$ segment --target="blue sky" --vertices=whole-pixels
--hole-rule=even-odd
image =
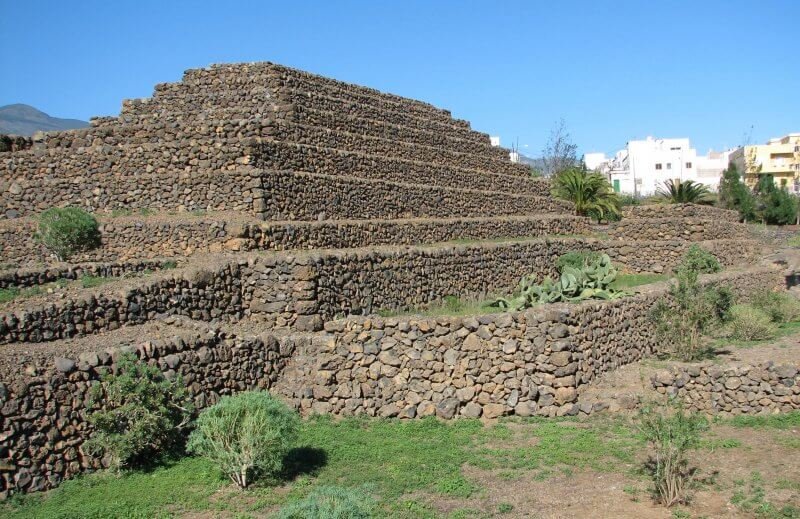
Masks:
[[[700,152],[741,144],[748,133],[753,143],[800,129],[800,69],[797,46],[800,1],[525,1],[276,1],[39,1],[0,0],[0,105],[19,102],[31,104],[55,116],[81,118],[118,113],[122,98],[149,97],[154,83],[180,80],[183,70],[221,62],[272,61],[433,103],[471,121],[475,129],[500,136],[507,147],[518,139],[524,154],[538,156],[554,123],[562,117],[581,151],[616,151],[632,138],[689,136]]]

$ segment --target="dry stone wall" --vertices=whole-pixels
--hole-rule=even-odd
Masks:
[[[255,209],[267,220],[380,219],[411,218],[427,217],[444,218],[460,216],[469,217],[546,213],[570,213],[573,204],[548,197],[539,197],[498,192],[458,189],[318,174],[286,171],[263,173],[263,205],[256,202]]]
[[[84,276],[111,277],[119,277],[137,273],[143,273],[156,271],[164,268],[164,261],[148,260],[138,260],[130,262],[108,263],[64,264],[57,264],[49,266],[45,269],[39,268],[19,269],[0,271],[0,288],[27,287],[44,284],[62,279],[75,280]]]
[[[0,451],[3,468],[0,472],[0,496],[7,496],[12,492],[40,491],[57,486],[61,481],[87,470],[101,468],[103,460],[90,457],[82,449],[82,443],[92,435],[92,427],[87,421],[90,390],[105,372],[114,371],[121,354],[133,353],[143,362],[159,368],[169,378],[180,376],[198,409],[214,404],[221,396],[252,389],[270,389],[293,352],[294,343],[269,336],[236,336],[219,329],[167,319],[172,326],[161,332],[153,332],[158,338],[137,340],[125,345],[116,345],[97,351],[89,350],[74,354],[44,350],[4,353],[0,370],[0,433],[3,439]]]
[[[557,416],[591,413],[595,406],[577,403],[582,387],[601,374],[660,350],[648,313],[659,298],[667,296],[666,284],[640,294],[609,302],[588,302],[576,305],[548,305],[528,311],[465,317],[376,317],[352,318],[325,323],[325,333],[301,345],[275,388],[304,411],[340,414],[362,414],[408,418],[433,415],[447,419],[459,416],[494,418],[507,414]],[[782,276],[772,269],[754,269],[744,272],[705,276],[703,282],[729,285],[735,294],[746,294],[758,289],[778,287]]]
[[[749,239],[749,232],[746,225],[723,220],[691,217],[669,217],[667,218],[627,218],[611,224],[607,232],[610,238],[615,239],[640,240],[684,240],[692,242],[725,239]]]
[[[0,153],[18,151],[29,149],[33,146],[33,140],[29,137],[5,134],[0,134]]]
[[[723,366],[707,363],[676,368],[656,373],[651,380],[653,387],[659,392],[676,398],[683,402],[687,410],[710,414],[761,414],[779,412],[788,412],[800,409],[800,362],[778,364],[768,361],[758,365],[739,365]]]
[[[5,464],[0,474],[0,494],[48,489],[87,469],[99,468],[103,461],[86,456],[80,445],[92,434],[87,419],[89,389],[103,373],[114,368],[122,353],[135,353],[142,361],[157,367],[170,378],[180,375],[199,408],[213,403],[222,395],[262,387],[282,396],[304,411],[406,417],[435,415],[446,419],[460,416],[492,418],[508,414],[559,416],[597,411],[576,402],[582,386],[604,372],[657,351],[648,317],[649,308],[666,290],[664,286],[632,297],[609,302],[589,302],[577,305],[552,305],[524,312],[467,317],[352,318],[328,323],[323,334],[237,336],[222,328],[170,317],[128,341],[107,336],[108,346],[99,349],[91,343],[74,345],[63,351],[48,346],[4,349],[0,362],[0,456]],[[739,293],[777,285],[781,278],[776,270],[752,269],[745,272],[720,274],[703,278],[704,282],[726,283]],[[780,371],[778,378],[785,388],[794,375]]]
[[[263,222],[243,220],[236,215],[212,214],[189,217],[123,217],[104,220],[100,222],[101,244],[99,248],[78,254],[72,260],[77,262],[122,260],[136,258],[170,257],[227,251],[355,248],[378,245],[410,245],[447,241],[585,234],[588,229],[587,220],[582,217],[537,215],[528,217],[488,218],[461,218],[438,220],[375,220],[320,222]],[[27,265],[53,261],[51,255],[34,237],[36,222],[29,220],[18,219],[0,223],[0,243],[4,247],[0,259],[4,264]]]
[[[136,325],[173,315],[180,315],[203,321],[220,320],[235,320],[243,316],[243,300],[246,296],[241,286],[241,264],[231,261],[215,267],[196,268],[155,273],[143,280],[131,280],[120,286],[105,285],[95,289],[85,289],[78,297],[32,306],[24,302],[18,303],[19,309],[0,313],[0,344],[24,342],[45,342],[115,330],[124,325]]]
[[[488,136],[471,130],[467,122],[453,120],[448,112],[423,103],[265,63],[216,67],[186,73],[184,83],[158,85],[151,100],[125,102],[121,117],[95,119],[90,129],[48,133],[36,139],[33,149],[5,154],[0,160],[0,214],[9,219],[33,215],[53,205],[77,205],[96,212],[146,208],[166,211],[225,210],[271,218],[298,213],[298,219],[315,220],[323,214],[343,218],[395,218],[399,215],[434,217],[461,215],[462,205],[467,216],[487,216],[492,214],[568,212],[570,206],[551,200],[546,182],[529,180],[527,167],[509,162],[507,151],[489,146]],[[346,172],[347,178],[313,177],[318,185],[310,186],[309,174],[338,176]],[[525,199],[518,194],[538,195],[548,200]],[[246,167],[257,161],[263,175]],[[375,201],[387,197],[385,210]],[[505,212],[495,213],[494,207],[506,207]]]
[[[630,206],[623,209],[623,218],[663,218],[686,217],[709,219],[734,223],[738,223],[740,219],[737,211],[723,209],[711,206],[695,204],[654,204],[650,205]]]
[[[11,167],[9,176],[0,176],[0,208],[7,219],[35,215],[50,207],[70,205],[82,207],[93,212],[110,212],[116,209],[148,209],[168,211],[212,210],[230,210],[254,214],[254,187],[261,183],[249,169],[232,167],[218,170],[204,169],[206,165],[191,160],[184,162],[170,156],[167,149],[153,163],[149,154],[141,155],[141,164],[135,165],[120,159],[121,155],[114,155],[116,148],[112,148],[107,155],[98,157],[87,154],[70,155],[70,160],[77,160],[76,169],[65,169],[63,160],[58,170],[45,158],[30,158],[37,164],[31,174],[17,175],[17,168]],[[11,160],[23,162],[22,158],[15,155]],[[84,166],[77,165],[84,159],[89,162]]]
[[[154,273],[151,278],[131,280],[121,287],[101,287],[80,296],[48,304],[26,304],[13,311],[0,312],[0,343],[49,341],[113,330],[124,324],[140,324],[167,315],[184,315],[200,320],[235,320],[247,315],[270,327],[319,330],[324,322],[339,316],[366,314],[379,310],[402,310],[424,307],[449,295],[470,299],[511,291],[523,275],[555,275],[555,261],[559,255],[572,250],[595,250],[608,252],[616,261],[624,257],[626,267],[639,266],[672,268],[678,262],[688,243],[650,242],[604,242],[591,239],[559,238],[490,244],[415,247],[404,249],[385,247],[362,250],[250,255],[235,259],[209,259],[206,267]],[[741,252],[744,243],[721,241],[701,244],[718,253],[724,248]],[[719,255],[725,264],[736,263],[742,256]],[[672,261],[667,255],[676,252]]]
[[[480,170],[470,169],[470,164],[463,161],[455,161],[445,164],[404,159],[389,155],[368,155],[336,149],[284,142],[265,141],[260,144],[254,158],[255,164],[266,169],[305,171],[335,175],[343,175],[370,179],[396,181],[409,183],[430,184],[443,187],[468,188],[526,193],[544,196],[550,196],[549,181],[537,180],[518,176]]]

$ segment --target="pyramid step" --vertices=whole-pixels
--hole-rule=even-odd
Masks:
[[[111,217],[107,215],[100,217],[101,247],[75,256],[73,262],[112,261],[146,258],[188,256],[204,253],[264,250],[341,249],[388,245],[413,245],[442,242],[464,243],[483,240],[508,241],[544,236],[586,234],[589,230],[588,221],[583,217],[540,214],[535,215],[474,218],[461,218],[342,220],[330,220],[310,222],[290,221],[259,221],[242,213],[212,212],[201,214],[182,213],[174,214],[159,213],[142,215],[133,209],[130,215]],[[34,237],[37,223],[32,217],[10,221],[0,221],[0,245],[4,252],[4,263],[15,262],[21,266],[51,262],[51,256]]]
[[[418,184],[412,184],[337,175],[290,171],[263,171],[261,178],[263,185],[263,200],[256,200],[256,210],[266,220],[300,220],[398,218],[433,217],[439,218],[537,214],[570,214],[573,210],[573,204],[547,197],[511,194],[502,192],[449,188]]]

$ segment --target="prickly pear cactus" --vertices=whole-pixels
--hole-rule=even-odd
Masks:
[[[607,254],[603,254],[589,265],[579,269],[571,266],[564,266],[558,279],[554,280],[549,277],[545,277],[540,285],[535,283],[535,276],[527,276],[523,277],[514,296],[507,298],[498,298],[491,305],[508,311],[517,311],[540,304],[563,302],[578,302],[590,299],[610,300],[623,297],[629,293],[612,289],[609,285],[616,279],[618,272]]]

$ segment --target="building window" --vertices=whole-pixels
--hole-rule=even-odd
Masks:
[[[795,152],[800,152],[800,144],[799,146],[795,146],[794,149]]]
[[[656,163],[655,168],[657,170],[661,170],[662,168],[662,164],[660,163]]]
[[[666,163],[666,168],[667,170],[671,170],[671,163]]]
[[[692,162],[687,162],[686,165],[686,169],[691,169],[692,167]]]

